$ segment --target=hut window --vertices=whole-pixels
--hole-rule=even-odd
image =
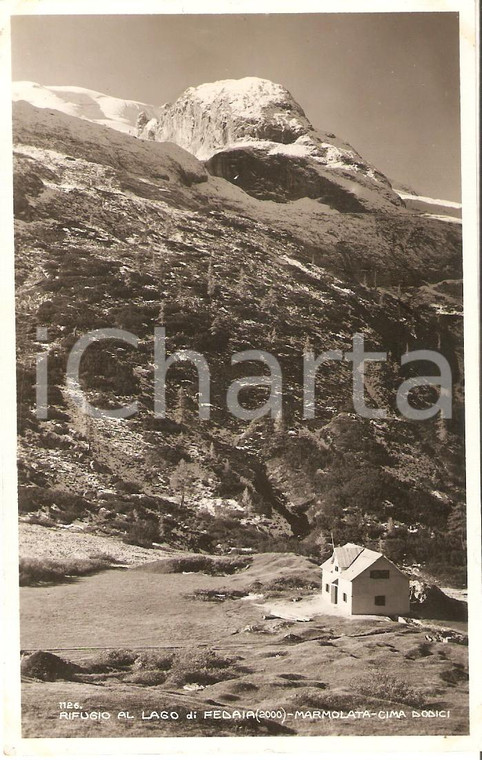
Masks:
[[[380,596],[375,596],[374,601],[375,606],[385,606],[386,602],[386,597],[383,595],[378,595]]]
[[[390,576],[390,571],[385,569],[377,569],[379,570],[374,570],[370,571],[370,578],[377,579],[388,579]]]

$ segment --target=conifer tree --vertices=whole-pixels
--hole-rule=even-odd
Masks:
[[[263,297],[261,303],[261,307],[266,310],[272,310],[276,305],[276,295],[274,290],[271,286],[268,290]]]
[[[241,266],[238,277],[237,284],[236,288],[238,292],[240,292],[244,291],[244,288],[246,284],[246,277],[245,270],[243,266]]]
[[[247,508],[251,505],[251,498],[249,490],[247,486],[246,486],[244,490],[241,498],[241,502],[243,506]]]
[[[172,490],[180,493],[181,500],[180,503],[181,508],[184,507],[186,500],[190,500],[197,484],[204,478],[205,474],[203,469],[198,463],[188,463],[182,458],[170,476],[170,486]]]
[[[186,398],[184,388],[180,387],[178,390],[176,404],[174,412],[174,418],[176,422],[180,424],[184,422],[185,420],[187,409],[186,402]]]
[[[160,326],[164,326],[165,324],[165,301],[161,299],[160,304],[158,319]]]
[[[438,440],[442,443],[446,443],[448,437],[447,424],[446,419],[441,412],[438,414],[436,423],[437,435]]]
[[[275,433],[279,435],[285,432],[285,425],[282,413],[281,411],[276,414],[276,415],[273,422],[273,428]]]
[[[216,285],[213,267],[212,259],[211,259],[208,266],[207,279],[207,292],[209,297],[213,296],[215,292]]]

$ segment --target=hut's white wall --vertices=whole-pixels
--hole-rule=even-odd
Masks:
[[[396,567],[383,557],[382,557],[352,580],[352,597],[351,614],[374,614],[383,615],[406,614],[410,611],[409,590],[409,580]],[[371,572],[379,570],[386,570],[390,573],[388,578],[371,578]],[[385,604],[376,604],[376,597],[385,597]]]
[[[332,557],[324,562],[321,567],[322,569],[322,596],[326,599],[330,600],[331,589],[331,585],[339,576],[339,572],[334,572],[335,565]]]
[[[322,587],[321,591],[323,599],[331,604],[331,587],[333,582],[338,580],[338,603],[333,607],[338,607],[349,614],[352,614],[352,583],[340,577],[340,572],[335,570],[335,563],[329,558],[322,566]]]
[[[353,589],[352,582],[342,578],[340,578],[339,583],[339,588],[338,605],[341,611],[343,611],[349,614],[352,614],[352,595]]]

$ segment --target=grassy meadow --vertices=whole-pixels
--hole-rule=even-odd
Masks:
[[[320,613],[309,619],[284,619],[269,612],[271,603],[282,601],[296,609],[296,600],[313,598],[320,571],[310,560],[291,554],[256,555],[248,567],[223,575],[179,569],[190,565],[162,560],[131,569],[111,569],[64,584],[21,588],[22,648],[26,656],[37,650],[55,650],[53,654],[73,664],[75,672],[51,681],[39,681],[25,667],[23,689],[23,729],[25,737],[235,735],[276,735],[463,734],[467,732],[467,647],[457,643],[428,640],[424,629],[379,617],[345,618]],[[60,719],[59,703],[67,698],[85,711],[108,711],[110,720]],[[203,717],[204,711],[215,710],[264,710],[275,717],[260,720]],[[145,719],[141,716],[165,709],[178,709],[180,720]],[[338,714],[367,709],[372,716],[363,718]],[[130,711],[132,719],[117,718],[118,711]],[[187,721],[187,711],[196,710],[199,718]]]

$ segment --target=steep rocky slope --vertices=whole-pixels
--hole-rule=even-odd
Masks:
[[[16,213],[20,508],[22,516],[49,524],[77,522],[82,529],[118,534],[129,540],[213,550],[235,546],[264,548],[282,540],[296,546],[330,537],[379,543],[397,559],[421,559],[463,565],[463,460],[461,430],[461,318],[456,283],[461,277],[459,226],[428,219],[388,202],[380,212],[343,214],[307,198],[282,204],[253,197],[223,178],[210,175],[202,163],[176,144],[142,140],[66,114],[19,103],[15,109]],[[399,418],[394,401],[397,387],[413,368],[400,367],[400,355],[407,347],[440,349],[452,364],[455,386],[455,419],[415,423]],[[388,351],[389,359],[368,372],[367,402],[389,409],[386,421],[359,420],[352,412],[350,364],[329,362],[318,374],[316,420],[302,420],[302,351],[309,344],[314,350],[349,349],[355,331],[364,333],[368,349]],[[284,373],[283,420],[243,423],[227,413],[225,392],[235,378],[267,371],[263,364],[231,366],[232,353],[255,347],[278,357]],[[140,337],[137,349],[112,341],[88,349],[82,362],[81,379],[91,401],[106,408],[138,398],[139,412],[127,420],[90,419],[74,406],[64,387],[67,352],[82,332],[101,327],[123,327]],[[196,375],[191,365],[175,364],[169,373],[167,419],[153,418],[153,330],[158,324],[166,324],[168,353],[188,347],[204,353],[211,371],[211,421],[197,420]],[[49,348],[49,418],[42,422],[33,415],[35,352]],[[242,397],[246,406],[262,404],[265,391],[257,387]],[[38,344],[35,335],[36,325],[48,325],[48,341]]]

